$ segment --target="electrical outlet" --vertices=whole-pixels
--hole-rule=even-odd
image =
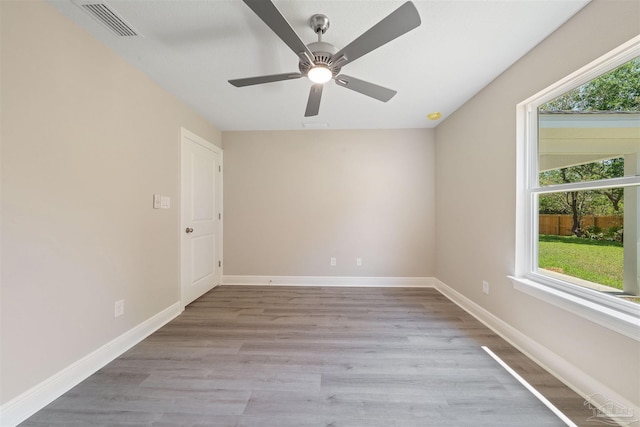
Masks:
[[[156,209],[160,209],[161,207],[161,200],[162,196],[158,194],[154,194],[153,197],[153,208]]]
[[[362,258],[356,258],[356,265],[358,266],[362,266]]]
[[[482,284],[482,290],[484,294],[489,295],[489,283],[487,281],[483,281]]]
[[[337,261],[335,257],[331,257],[330,260],[330,266],[336,267],[335,266],[337,265]]]
[[[119,300],[114,303],[114,317],[116,318],[123,315],[124,313],[124,300]]]

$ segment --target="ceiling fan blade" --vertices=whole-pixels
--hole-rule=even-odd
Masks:
[[[419,26],[421,22],[418,12],[412,2],[408,1],[345,47],[332,56],[332,61],[341,67],[376,49],[415,28]]]
[[[315,84],[311,87],[309,96],[305,113],[305,117],[315,116],[318,115],[323,87],[323,84]]]
[[[296,55],[305,59],[314,65],[314,55],[296,33],[288,22],[271,1],[267,0],[243,0],[246,5],[253,10],[254,13],[282,40],[283,40]]]
[[[383,102],[389,101],[398,91],[393,90],[377,85],[342,74],[335,77],[335,81],[338,85],[355,91],[368,96],[379,100]]]
[[[295,79],[303,77],[303,74],[297,73],[285,73],[281,74],[269,75],[261,76],[229,80],[228,82],[234,86],[241,87],[260,84]]]

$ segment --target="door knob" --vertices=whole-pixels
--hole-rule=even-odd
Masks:
[[[193,228],[187,227],[185,231],[187,232],[185,233],[192,233],[194,231]]]

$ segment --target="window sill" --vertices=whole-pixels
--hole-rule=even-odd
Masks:
[[[598,294],[593,294],[588,290],[576,290],[575,292],[562,284],[557,284],[551,279],[537,276],[532,278],[507,276],[512,282],[515,289],[582,317],[604,327],[640,342],[640,304],[636,309],[633,303],[617,300],[598,302],[591,301],[589,296],[593,297]],[[568,289],[558,289],[564,286]],[[605,298],[598,295],[601,300]]]

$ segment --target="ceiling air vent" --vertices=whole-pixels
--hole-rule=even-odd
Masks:
[[[133,27],[127,23],[108,5],[104,1],[88,0],[74,0],[74,3],[117,35],[121,37],[131,37],[139,35]]]

